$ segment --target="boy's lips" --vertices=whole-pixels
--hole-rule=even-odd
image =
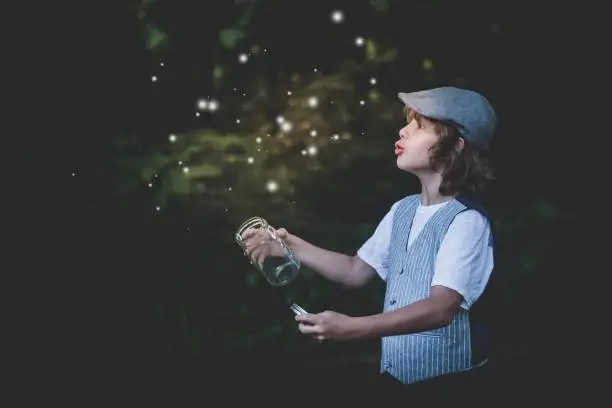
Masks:
[[[395,150],[395,155],[398,156],[402,154],[404,150],[400,145],[400,141],[396,141],[394,144]]]

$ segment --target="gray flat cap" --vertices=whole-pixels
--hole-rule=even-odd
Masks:
[[[409,93],[398,93],[399,98],[409,107],[423,116],[456,126],[463,137],[468,141],[483,150],[487,149],[492,138],[497,124],[497,117],[495,111],[485,97],[473,91],[452,87],[442,87]]]

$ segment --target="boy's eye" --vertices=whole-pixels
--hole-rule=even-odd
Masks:
[[[424,128],[423,124],[419,121],[414,119],[410,119],[412,120],[408,120],[408,124],[412,124],[410,123],[414,122],[416,123],[416,127],[419,129],[423,129]]]

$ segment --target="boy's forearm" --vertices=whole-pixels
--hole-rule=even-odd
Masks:
[[[354,338],[362,339],[375,338],[412,333],[416,333],[431,330],[445,326],[449,324],[452,318],[447,311],[439,305],[435,299],[429,298],[424,299],[399,309],[374,315],[359,317],[354,317]]]
[[[296,237],[296,242],[291,245],[303,265],[313,270],[327,279],[345,285],[351,285],[351,278],[353,266],[353,257],[343,254],[323,249],[312,244],[302,239]]]

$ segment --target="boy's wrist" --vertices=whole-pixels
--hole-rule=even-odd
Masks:
[[[300,261],[301,262],[303,262],[303,256],[302,256],[306,242],[300,238],[294,235],[289,234],[286,238],[286,242],[289,247],[296,255]]]

